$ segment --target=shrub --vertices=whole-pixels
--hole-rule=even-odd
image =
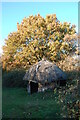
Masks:
[[[2,79],[2,83],[3,87],[26,87],[26,83],[23,79],[25,72],[24,70],[15,70],[13,71],[8,71],[10,72],[5,71],[3,72]]]

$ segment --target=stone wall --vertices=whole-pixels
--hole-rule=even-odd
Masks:
[[[52,83],[45,83],[43,86],[40,82],[38,85],[39,85],[38,90],[38,92],[44,92],[45,90],[54,89],[56,86],[55,82],[50,82]]]

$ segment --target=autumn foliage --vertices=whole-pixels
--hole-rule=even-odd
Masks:
[[[5,44],[3,47],[3,58],[2,56],[3,62],[3,69],[10,70],[16,68],[22,68],[27,69],[32,65],[42,59],[44,55],[48,60],[52,61],[56,61],[54,62],[64,59],[68,54],[74,50],[75,50],[74,44],[73,40],[76,39],[74,40],[78,39],[76,37],[75,25],[71,25],[71,24],[66,22],[62,23],[57,19],[56,14],[48,15],[44,18],[39,14],[34,16],[33,15],[28,17],[29,18],[24,18],[21,23],[22,24],[17,23],[17,31],[9,34],[7,39],[5,40]]]

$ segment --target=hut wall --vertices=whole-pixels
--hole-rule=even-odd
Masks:
[[[39,82],[38,92],[40,92],[50,89],[54,89],[55,87],[55,82],[51,82],[51,83],[40,84]]]
[[[59,81],[54,81],[50,83],[40,84],[42,83],[37,83],[33,81],[30,81],[28,84],[27,89],[28,93],[33,94],[31,93],[40,92],[44,92],[44,91],[49,89],[53,89],[58,86],[65,86],[66,85],[66,81],[61,80]]]
[[[30,93],[30,83],[28,83],[27,88],[28,93]]]

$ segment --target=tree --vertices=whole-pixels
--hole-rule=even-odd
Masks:
[[[32,65],[42,59],[44,55],[48,60],[52,61],[56,61],[55,62],[59,60],[64,59],[71,51],[75,50],[74,43],[74,38],[75,40],[77,39],[76,36],[75,25],[70,26],[72,25],[71,24],[66,22],[62,23],[57,19],[56,14],[48,15],[47,14],[46,18],[41,17],[39,13],[38,15],[33,16],[33,15],[28,17],[27,19],[26,17],[22,20],[21,24],[17,23],[17,31],[9,34],[7,39],[5,40],[5,44],[3,47],[3,69],[12,70],[10,69],[17,68],[23,68],[27,69]]]

